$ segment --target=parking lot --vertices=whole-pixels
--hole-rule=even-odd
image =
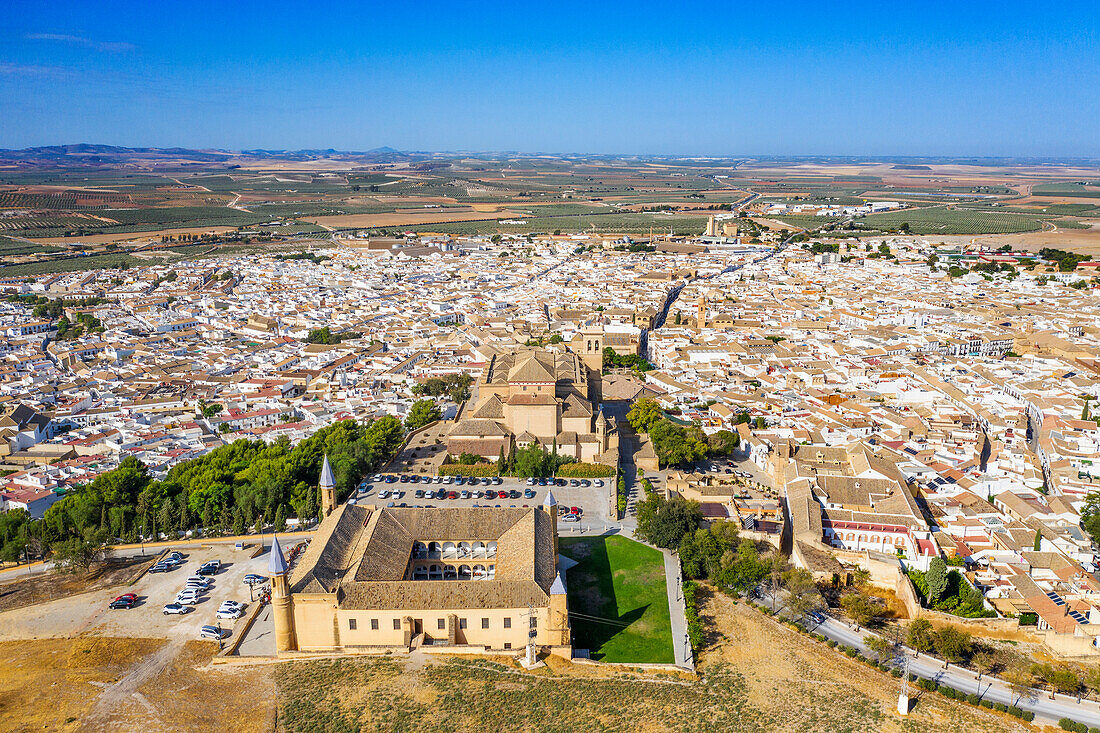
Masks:
[[[580,479],[558,479],[566,481],[567,486],[528,486],[525,479],[502,477],[499,485],[486,485],[484,479],[479,479],[476,486],[440,483],[432,476],[430,485],[422,479],[417,483],[409,483],[377,481],[369,476],[350,500],[380,506],[445,507],[468,507],[483,506],[515,508],[541,506],[551,488],[559,506],[576,507],[581,510],[577,522],[566,522],[559,518],[559,532],[564,534],[572,532],[602,530],[614,522],[609,516],[608,493],[614,491],[610,478],[600,479],[604,486],[595,486],[596,480],[588,479],[589,487],[580,486]],[[437,492],[441,489],[458,495],[455,499],[416,497],[416,490]],[[498,494],[501,490],[509,493],[509,498],[484,498],[484,493],[490,490]],[[460,498],[464,490],[471,494],[467,499]],[[524,496],[529,489],[535,496]],[[518,498],[513,498],[512,492],[518,492]],[[481,495],[474,498],[474,491]],[[570,485],[575,480],[578,486]]]
[[[254,546],[239,551],[229,544],[213,545],[180,546],[179,551],[185,555],[185,563],[166,573],[147,573],[132,586],[79,595],[0,614],[0,639],[69,636],[88,631],[101,636],[162,637],[185,640],[198,638],[200,626],[217,625],[230,632],[224,639],[230,639],[233,627],[241,620],[215,618],[221,601],[232,600],[244,603],[246,613],[251,605],[249,586],[242,582],[247,573],[266,575],[267,553],[250,559]],[[218,573],[210,578],[213,584],[188,613],[181,615],[165,615],[162,607],[172,602],[188,577],[195,574],[203,561],[218,559],[223,564]],[[138,602],[132,608],[111,610],[107,607],[113,599],[124,593],[135,593]]]

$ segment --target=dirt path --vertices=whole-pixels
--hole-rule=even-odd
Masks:
[[[147,714],[157,722],[161,722],[156,707],[138,691],[144,683],[163,672],[179,653],[185,643],[181,638],[171,640],[154,653],[147,656],[131,667],[126,674],[113,684],[105,688],[96,701],[85,721],[86,725],[94,729],[103,729],[115,714],[125,712],[132,715],[134,702],[146,709]]]

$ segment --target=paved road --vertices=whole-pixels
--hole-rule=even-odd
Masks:
[[[985,674],[979,682],[976,674],[968,670],[952,665],[945,668],[943,661],[927,655],[919,655],[911,649],[903,648],[902,652],[909,660],[910,674],[945,684],[969,694],[976,694],[985,699],[1016,706],[1035,713],[1036,718],[1056,723],[1060,719],[1066,717],[1091,726],[1100,726],[1100,705],[1091,701],[1076,702],[1076,698],[1058,694],[1053,700],[1047,693],[1035,691],[1033,695],[1026,695],[1021,699],[1013,691],[1009,684],[997,678]],[[866,655],[869,651],[864,640],[877,635],[865,630],[854,630],[844,623],[828,617],[825,622],[812,629],[830,639],[859,649]]]
[[[676,665],[694,670],[694,661],[687,630],[684,599],[682,589],[682,575],[678,557],[667,549],[662,551],[666,580],[666,587],[670,611],[671,626]]]

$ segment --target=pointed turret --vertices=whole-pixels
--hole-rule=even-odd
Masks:
[[[288,566],[283,552],[276,535],[273,539],[272,548],[270,552],[268,567],[268,572],[273,575],[283,574],[287,572]]]
[[[557,501],[553,494],[552,489],[548,489],[546,496],[543,503],[543,509],[549,516],[552,528],[554,559],[556,565],[558,553],[558,522]]]
[[[269,555],[268,570],[271,575],[271,599],[276,640],[276,652],[296,649],[296,637],[294,627],[292,600],[289,592],[288,565],[276,535]]]
[[[333,473],[326,453],[324,458],[319,481],[319,485],[321,497],[322,514],[322,518],[327,517],[336,509],[335,482]]]

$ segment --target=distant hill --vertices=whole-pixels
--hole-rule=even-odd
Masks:
[[[197,164],[225,164],[228,168],[252,160],[273,160],[302,161],[334,159],[365,164],[391,163],[426,160],[433,155],[422,153],[407,153],[385,146],[362,152],[339,151],[335,149],[278,150],[254,149],[235,151],[208,149],[133,147],[80,143],[19,149],[0,149],[0,165],[15,165],[22,168],[46,166],[52,167],[94,168],[139,167],[155,166],[159,168],[176,166],[185,167]]]

